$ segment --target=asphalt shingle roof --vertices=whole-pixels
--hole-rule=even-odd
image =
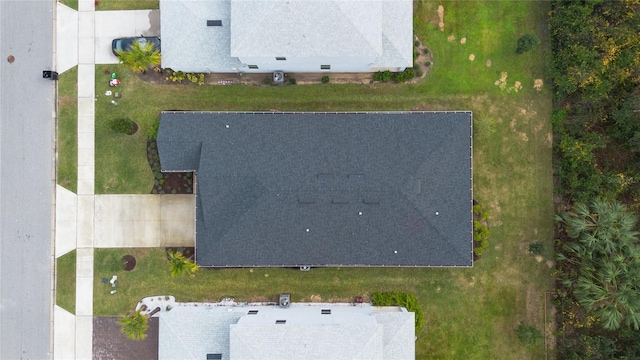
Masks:
[[[260,305],[193,307],[176,306],[171,311],[159,313],[159,359],[205,359],[207,354],[221,354],[223,360],[282,359],[377,359],[402,360],[413,359],[415,355],[415,314],[398,307],[373,307],[368,304],[353,306],[346,304],[293,303],[287,308],[270,305]],[[322,314],[322,309],[330,309],[330,314]],[[276,320],[284,320],[283,324],[276,324]],[[248,315],[249,310],[255,311],[255,315]]]
[[[471,112],[355,113],[250,113],[168,112],[162,115],[158,136],[158,145],[163,171],[197,170],[197,223],[196,262],[202,266],[459,266],[472,266],[472,245]]]

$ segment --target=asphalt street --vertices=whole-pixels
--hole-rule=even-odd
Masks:
[[[52,180],[53,116],[54,93],[51,80],[42,78],[42,71],[53,67],[53,7],[55,2],[48,0],[0,0],[0,359],[48,359],[51,355],[51,264],[53,184]]]

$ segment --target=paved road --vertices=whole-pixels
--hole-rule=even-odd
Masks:
[[[50,357],[51,274],[52,174],[52,121],[53,101],[52,82],[42,78],[42,70],[53,68],[53,0],[0,0],[0,359],[46,359]],[[12,64],[8,62],[9,54],[16,58]]]

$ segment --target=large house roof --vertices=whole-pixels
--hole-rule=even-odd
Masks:
[[[413,46],[412,1],[407,0],[160,0],[163,47],[163,67],[190,72],[216,72],[247,71],[246,64],[240,62],[243,57],[253,59],[257,57],[268,58],[283,56],[303,58],[334,58],[338,61],[351,58],[370,59],[372,68],[403,68],[413,66]],[[208,20],[221,20],[221,26],[206,26]],[[319,71],[314,67],[307,71]]]
[[[472,266],[472,243],[471,112],[351,113],[255,113],[165,112],[162,116],[157,140],[163,171],[197,170],[197,217],[196,262],[204,266]]]
[[[370,305],[294,303],[287,308],[265,305],[194,307],[174,307],[171,311],[159,313],[159,359],[175,359],[180,358],[205,359],[207,354],[219,354],[223,360],[304,359],[385,359],[402,360],[413,359],[415,355],[415,314],[398,307],[374,307]]]

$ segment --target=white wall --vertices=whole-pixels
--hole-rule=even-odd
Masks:
[[[293,58],[285,56],[287,60],[278,60],[274,57],[244,57],[239,60],[246,65],[257,65],[259,69],[250,69],[247,67],[242,68],[241,71],[248,72],[270,72],[274,71],[299,72],[370,72],[375,59],[362,57],[334,58],[317,57],[305,58]],[[322,70],[320,65],[330,65],[330,70]]]

